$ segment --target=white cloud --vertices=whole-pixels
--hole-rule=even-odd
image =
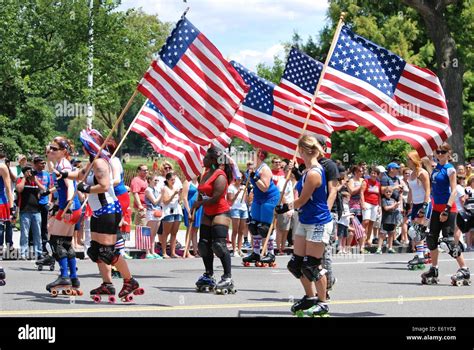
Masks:
[[[229,55],[229,60],[234,60],[238,62],[247,68],[255,72],[256,70],[256,65],[259,63],[264,63],[271,66],[273,63],[275,56],[279,56],[282,60],[284,57],[284,47],[280,44],[276,44],[262,51],[254,50],[250,50],[246,49]]]

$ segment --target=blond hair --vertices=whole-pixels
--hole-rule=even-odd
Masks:
[[[317,158],[321,155],[325,154],[324,153],[323,149],[318,141],[315,136],[309,135],[302,135],[298,141],[298,146],[300,151],[305,153],[309,155],[313,155]]]
[[[172,172],[173,170],[173,166],[170,162],[166,161],[165,161],[161,163],[160,167],[160,171],[161,175],[165,176],[165,169],[163,169],[167,166],[171,167]]]
[[[415,166],[415,173],[418,178],[418,176],[422,167],[422,160],[417,151],[415,150],[411,150],[413,151],[408,152],[407,157],[412,161]]]

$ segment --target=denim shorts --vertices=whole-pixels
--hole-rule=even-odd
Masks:
[[[163,216],[162,222],[171,222],[182,221],[183,217],[182,215],[178,214],[171,214],[173,215],[168,215],[164,217]]]
[[[294,232],[295,235],[302,236],[306,238],[306,240],[311,242],[328,244],[330,240],[330,236],[332,232],[333,228],[333,220],[328,223],[324,224],[303,224],[299,222],[295,231]]]
[[[245,220],[248,219],[248,212],[247,210],[235,209],[231,209],[230,212],[230,217],[233,219],[241,219]]]

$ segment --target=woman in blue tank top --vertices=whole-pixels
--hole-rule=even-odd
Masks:
[[[278,213],[284,213],[292,207],[297,210],[298,223],[293,230],[294,234],[294,253],[288,264],[288,269],[295,277],[301,281],[305,291],[305,296],[294,304],[291,309],[294,314],[307,313],[317,316],[325,316],[329,311],[326,301],[326,291],[327,287],[326,270],[322,268],[322,259],[326,246],[329,242],[333,224],[332,217],[327,205],[326,181],[324,170],[317,160],[320,154],[324,153],[315,136],[303,135],[298,142],[299,153],[304,162],[307,169],[296,186],[299,198],[291,205],[286,204],[280,205],[274,210]]]
[[[190,182],[187,180],[183,182],[183,192],[184,212],[183,210],[185,226],[188,227],[189,225],[189,218],[192,206],[198,197],[198,189],[199,181],[197,177],[193,177]],[[201,206],[199,209],[197,209],[194,215],[194,220],[189,234],[191,235],[190,240],[192,243],[193,251],[195,256],[199,258],[198,247],[198,240],[197,235],[199,228],[201,224],[202,212],[203,210]],[[188,251],[188,255],[184,258],[193,257]]]
[[[273,174],[269,166],[264,162],[268,155],[267,151],[257,149],[257,159],[255,167],[256,170],[250,173],[250,182],[253,187],[253,200],[250,211],[251,217],[248,227],[253,239],[253,252],[247,256],[243,258],[243,264],[247,266],[252,263],[258,263],[273,264],[275,260],[274,249],[274,236],[272,232],[268,232],[272,222],[275,207],[278,203],[280,195],[279,191],[272,179]],[[267,253],[264,258],[260,258],[260,251],[262,239],[266,238],[269,233],[271,235],[268,241]]]

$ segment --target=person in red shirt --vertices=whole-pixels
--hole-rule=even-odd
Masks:
[[[142,164],[137,167],[137,176],[132,179],[130,189],[133,194],[134,201],[135,217],[135,225],[146,226],[146,209],[144,205],[145,201],[145,190],[147,189],[148,185],[146,178],[148,174],[148,167]]]
[[[230,207],[226,197],[228,186],[232,179],[232,170],[229,164],[227,164],[223,151],[216,147],[212,146],[208,150],[203,160],[203,165],[207,170],[203,175],[198,187],[199,194],[198,198],[194,203],[191,210],[192,214],[191,219],[193,221],[194,211],[203,206],[203,214],[200,227],[200,239],[198,245],[199,253],[203,259],[205,268],[205,272],[196,283],[197,291],[212,291],[215,289],[216,293],[235,293],[234,283],[231,277],[231,261],[230,252],[228,251],[226,241],[231,220],[230,215]],[[214,254],[220,258],[224,271],[221,279],[217,284],[213,276],[213,266]],[[220,169],[220,165],[224,165],[224,170]]]
[[[365,242],[363,237],[360,242],[361,248],[362,253],[365,245],[370,245],[370,238],[372,234],[374,223],[377,219],[377,217],[381,210],[380,204],[381,198],[381,185],[378,179],[380,172],[378,168],[372,167],[370,170],[370,178],[366,179],[362,182],[360,194],[361,194],[361,205],[363,212],[363,220],[362,224],[366,232]]]
[[[273,158],[272,161],[272,170],[271,168],[272,174],[272,179],[275,185],[278,185],[278,182],[283,179],[284,182],[285,178],[285,174],[282,168],[281,167],[281,160],[278,158]]]

